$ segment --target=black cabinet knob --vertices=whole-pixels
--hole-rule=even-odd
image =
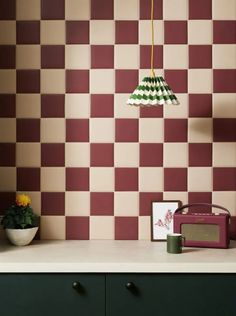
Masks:
[[[125,286],[127,288],[125,289],[131,290],[135,288],[135,284],[132,282],[127,282]]]
[[[76,281],[72,283],[72,285],[73,289],[77,290],[80,289],[81,285],[78,281]]]

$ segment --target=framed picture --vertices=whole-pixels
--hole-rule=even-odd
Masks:
[[[153,241],[157,241],[166,240],[167,238],[167,234],[172,233],[173,233],[173,216],[176,209],[182,205],[181,201],[175,200],[167,200],[165,201],[153,201],[152,204],[151,225],[151,240]]]

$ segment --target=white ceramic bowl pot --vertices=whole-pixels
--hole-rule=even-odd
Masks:
[[[38,227],[32,227],[34,228],[20,229],[5,229],[6,233],[7,236],[11,243],[17,246],[24,246],[30,244],[33,239],[37,233]]]

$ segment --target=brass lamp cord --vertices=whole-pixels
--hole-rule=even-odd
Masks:
[[[151,53],[151,77],[155,77],[154,64],[154,0],[151,0],[151,34],[152,38]]]

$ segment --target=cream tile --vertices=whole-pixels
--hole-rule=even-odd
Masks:
[[[163,55],[164,63],[164,68],[167,69],[187,69],[188,67],[188,46],[186,45],[164,45],[164,51]]]
[[[63,21],[59,21],[53,20],[55,21],[41,21],[41,44],[60,44],[64,45],[65,43],[65,22]]]
[[[163,168],[155,167],[156,168],[148,167],[143,167],[139,168],[139,191],[146,192],[162,192],[163,190]]]
[[[212,190],[212,168],[204,167],[192,167],[188,168],[188,191],[193,192],[211,192]]]
[[[213,89],[212,76],[212,70],[208,69],[189,69],[188,72],[188,92],[191,93],[212,93]]]
[[[65,168],[61,167],[41,167],[41,191],[50,192],[64,192],[65,190]]]
[[[139,67],[139,46],[137,45],[115,45],[115,68],[118,69],[138,69]]]
[[[17,94],[16,97],[16,114],[17,118],[40,118],[41,114],[41,105],[40,94]]]
[[[188,116],[188,110],[189,106],[188,101],[188,94],[183,94],[179,93],[175,95],[178,99],[180,103],[180,104],[176,106],[170,105],[165,105],[163,109],[164,109],[164,117],[167,118],[187,118]]]
[[[0,118],[0,142],[5,143],[12,143],[16,142],[16,119],[12,118]]]
[[[19,69],[40,69],[41,65],[40,56],[40,45],[17,45],[16,48],[16,68]]]
[[[65,48],[65,68],[68,69],[89,69],[90,67],[90,46],[88,45],[66,45]]]
[[[211,143],[213,138],[212,135],[212,119],[210,118],[189,118],[188,121],[188,140],[189,142],[198,143]]]
[[[114,146],[114,163],[115,167],[138,167],[139,165],[139,144],[137,143],[115,143]]]
[[[222,206],[226,208],[230,211],[231,215],[236,216],[236,192],[234,191],[227,191],[222,192],[212,192],[212,203]]]
[[[40,167],[41,165],[41,152],[40,143],[16,143],[16,166],[19,167]]]
[[[93,118],[91,119],[90,120],[90,142],[97,143],[113,143],[115,138],[114,127],[114,119],[106,118]]]
[[[86,0],[66,0],[65,3],[65,16],[66,20],[89,20],[90,18],[90,1]]]
[[[164,167],[187,167],[188,165],[188,144],[186,143],[164,143]]]
[[[101,167],[96,167],[98,168],[92,167],[90,169],[90,191],[95,192],[113,192],[114,190],[114,168],[106,167],[107,168]]]
[[[44,94],[51,93],[56,93],[60,94],[61,93],[65,93],[65,71],[60,69],[56,69],[50,70],[46,69],[48,70],[41,70],[41,93],[46,93]]]
[[[213,166],[216,167],[235,167],[236,165],[236,143],[232,142],[228,143],[222,143],[218,142],[220,143],[213,143]]]
[[[41,216],[40,236],[41,239],[44,240],[64,240],[65,238],[65,217],[63,216]]]
[[[236,94],[232,93],[216,93],[214,94],[213,95],[213,117],[218,118],[236,118]]]
[[[170,191],[172,192],[163,192],[163,200],[175,200],[179,201],[178,200],[182,202],[182,204],[187,204],[188,202],[188,193],[186,192],[174,192]]]
[[[66,94],[65,97],[65,117],[68,118],[90,118],[90,95],[88,94]]]
[[[235,0],[227,0],[227,2],[221,1],[223,0],[212,0],[212,14],[213,20],[235,20],[236,18],[236,4]]]
[[[139,44],[144,45],[151,45],[152,41],[151,32],[151,24],[149,20],[140,20],[139,23]],[[156,20],[154,22],[154,41],[155,45],[160,45],[164,43],[164,21]]]
[[[212,44],[213,40],[213,32],[212,21],[208,20],[188,20],[188,44]]]
[[[0,70],[0,79],[1,77],[0,84],[0,93],[15,93],[16,91],[16,71],[14,70]]]
[[[16,191],[16,168],[14,167],[0,167],[0,190],[1,192],[12,191]]]
[[[187,20],[188,18],[188,1],[186,0],[167,0],[163,1],[163,19],[166,20]]]
[[[110,216],[90,216],[90,239],[98,240],[101,239],[106,240],[104,239],[109,239],[113,240],[114,238],[114,217]]]
[[[58,143],[65,142],[65,120],[62,118],[44,118],[46,119],[41,119],[41,142],[50,143]]]
[[[130,1],[124,0],[114,0],[114,19],[117,20],[138,20],[139,18],[139,0],[128,0]]]
[[[90,193],[88,192],[67,192],[69,191],[65,192],[65,215],[68,216],[89,216],[90,214]]]
[[[66,143],[65,146],[65,163],[66,167],[90,167],[90,145],[87,143]]]
[[[139,83],[141,83],[141,82],[145,77],[153,75],[151,73],[151,70],[149,69],[139,69]],[[155,72],[156,76],[160,76],[164,77],[164,70],[162,69],[159,69],[155,70]]]
[[[139,196],[138,192],[115,192],[114,199],[114,215],[117,216],[138,216],[139,214]]]
[[[114,44],[115,34],[115,26],[114,21],[104,20],[91,20],[90,23],[90,44],[95,45],[101,45],[110,44],[110,45]]]
[[[139,116],[139,107],[131,106],[126,104],[127,101],[130,95],[131,94],[115,94],[114,97],[114,116],[117,118],[138,118]]]
[[[213,68],[218,69],[235,69],[236,67],[236,45],[231,44],[225,45],[226,44],[222,45],[220,44],[218,45],[213,45]]]
[[[29,195],[31,199],[31,205],[35,213],[40,216],[41,214],[41,192],[35,192],[29,191],[25,192],[24,190],[24,193]]]
[[[16,44],[16,22],[14,21],[0,21],[0,43],[1,45],[12,44]]]
[[[114,70],[108,69],[91,69],[90,72],[90,93],[95,94],[113,94],[115,90],[115,75]]]
[[[40,0],[16,0],[16,19],[19,20],[40,20],[40,14],[41,10],[40,5]]]
[[[139,120],[139,141],[141,142],[148,143],[163,142],[163,119],[159,118],[143,118]]]
[[[141,240],[150,240],[151,238],[151,223],[150,216],[139,216],[138,221],[138,239]]]

